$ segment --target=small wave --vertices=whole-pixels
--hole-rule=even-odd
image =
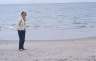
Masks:
[[[9,26],[9,29],[13,29],[14,27],[13,26]]]
[[[86,25],[82,25],[81,26],[77,26],[75,27],[80,29],[81,28],[87,28],[87,26]]]
[[[0,25],[0,31],[2,31],[2,27]]]

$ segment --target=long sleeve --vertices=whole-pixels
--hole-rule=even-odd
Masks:
[[[16,23],[16,30],[19,30],[20,22],[21,22],[20,17],[19,17]]]

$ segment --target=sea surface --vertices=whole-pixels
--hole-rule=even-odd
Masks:
[[[0,40],[18,40],[18,34],[16,30],[16,25],[19,15],[20,17],[20,13],[22,10],[26,10],[28,14],[27,18],[28,24],[28,26],[26,30],[26,40],[57,40],[72,39],[83,38],[92,37],[96,37],[96,2],[85,2],[83,3],[44,3],[38,4],[40,3],[36,4],[12,4],[0,5]]]

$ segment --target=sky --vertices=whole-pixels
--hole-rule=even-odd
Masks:
[[[96,2],[96,0],[0,0],[0,4],[24,4],[37,3],[60,3],[73,2]]]

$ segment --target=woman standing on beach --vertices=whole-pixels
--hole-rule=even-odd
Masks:
[[[20,13],[20,17],[19,20],[17,24],[17,28],[19,39],[19,49],[20,51],[25,50],[24,47],[25,38],[26,26],[26,20],[27,12],[23,11]]]

